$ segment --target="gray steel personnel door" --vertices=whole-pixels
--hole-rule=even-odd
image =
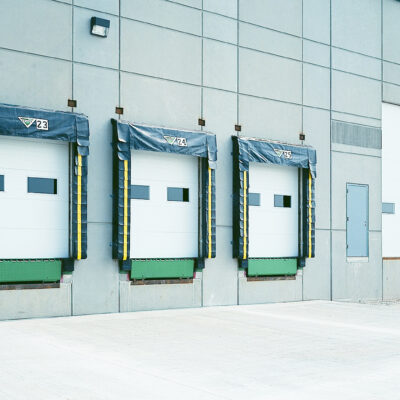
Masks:
[[[347,184],[347,245],[347,257],[368,257],[368,240],[369,218],[369,202],[368,197],[369,189],[368,185],[356,184]]]

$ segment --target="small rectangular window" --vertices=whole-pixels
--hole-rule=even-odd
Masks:
[[[382,203],[382,213],[387,214],[395,214],[395,203],[384,203],[386,202]]]
[[[189,202],[189,189],[187,188],[176,188],[168,187],[167,190],[167,200],[170,201],[174,201]]]
[[[0,175],[0,191],[4,191],[4,175]]]
[[[248,193],[248,196],[249,206],[260,206],[260,193]]]
[[[150,199],[150,190],[149,186],[143,185],[131,185],[131,199],[135,199],[148,200]]]
[[[57,179],[47,178],[28,177],[28,192],[30,193],[53,194],[57,194]]]
[[[274,195],[274,207],[280,207],[287,208],[291,208],[291,196],[285,195]]]

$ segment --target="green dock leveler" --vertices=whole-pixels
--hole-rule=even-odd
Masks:
[[[134,259],[131,262],[131,279],[137,280],[154,279],[192,279],[194,274],[195,260],[191,259]]]
[[[61,260],[0,260],[0,283],[10,283],[33,282],[37,283],[40,282],[58,282],[61,278],[62,264]]]

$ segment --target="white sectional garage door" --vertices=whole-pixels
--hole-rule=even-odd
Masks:
[[[249,257],[298,257],[298,169],[293,167],[280,166],[251,163],[249,171],[250,184],[249,189]]]
[[[131,208],[131,246],[130,250],[131,258],[182,258],[198,256],[198,161],[196,157],[156,152],[140,151],[133,151],[131,168],[132,192]]]
[[[67,258],[69,254],[69,159],[68,144],[47,140],[27,139],[0,137],[0,173],[3,184],[0,193],[0,259],[58,258]]]

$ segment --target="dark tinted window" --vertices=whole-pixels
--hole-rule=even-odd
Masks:
[[[149,186],[143,185],[131,185],[131,199],[136,199],[149,200],[150,198],[150,190]]]
[[[260,193],[249,193],[248,196],[249,206],[260,206]]]
[[[167,188],[167,200],[170,201],[174,201],[189,202],[189,189],[187,188],[169,188],[171,187]]]
[[[291,206],[291,196],[283,195],[274,195],[274,207],[279,207],[290,208]]]
[[[28,177],[28,192],[31,193],[53,194],[57,194],[57,181],[56,179],[46,178]]]
[[[0,191],[4,191],[4,175],[0,175]]]

